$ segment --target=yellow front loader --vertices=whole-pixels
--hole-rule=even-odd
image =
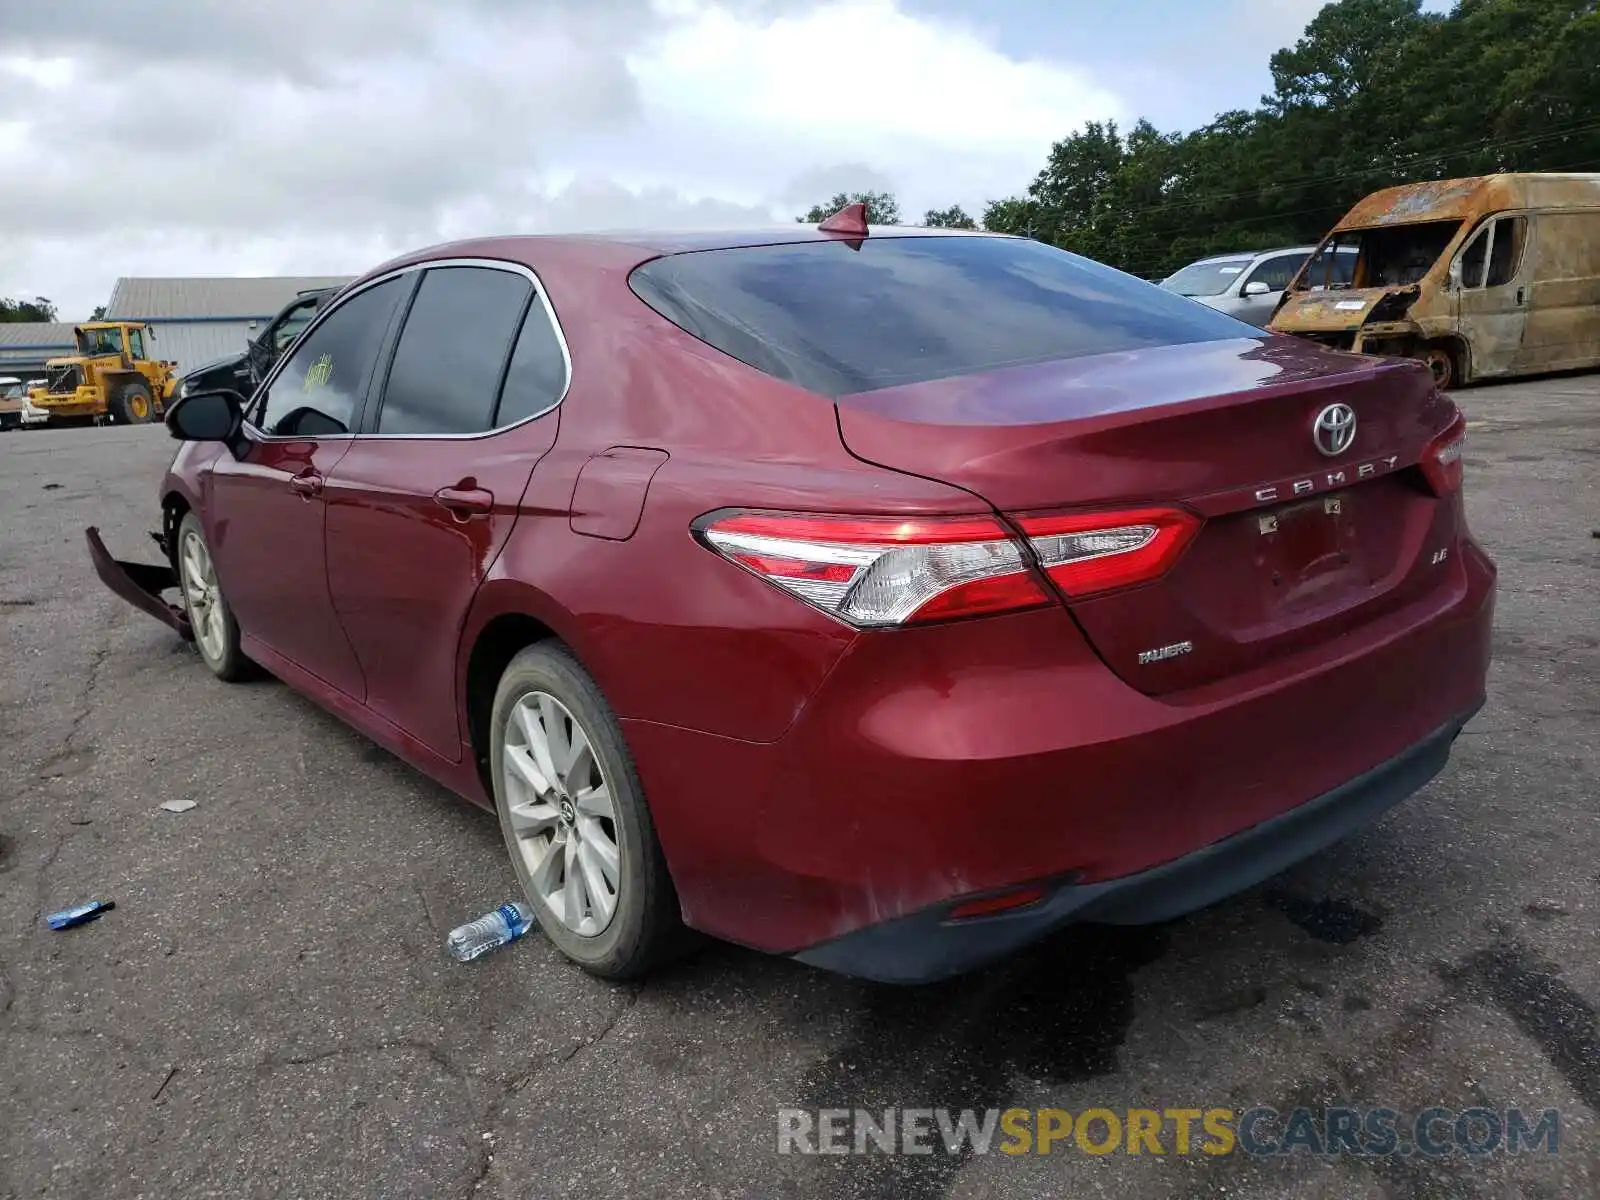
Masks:
[[[155,339],[153,332],[140,322],[90,322],[75,327],[77,355],[49,360],[46,365],[46,386],[29,390],[29,402],[48,413],[53,424],[79,418],[125,424],[143,424],[161,417],[177,386],[176,363],[146,357],[146,341]]]

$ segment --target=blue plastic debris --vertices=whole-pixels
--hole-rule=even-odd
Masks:
[[[62,930],[86,923],[95,919],[116,906],[114,901],[92,900],[73,907],[48,914],[46,918],[47,923],[52,930]]]

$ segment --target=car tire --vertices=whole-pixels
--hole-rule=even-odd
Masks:
[[[148,423],[155,418],[155,406],[149,388],[141,382],[130,382],[121,386],[112,397],[110,404],[111,414],[118,424],[141,424]]]
[[[1422,360],[1429,368],[1433,376],[1436,387],[1441,391],[1452,390],[1460,384],[1460,356],[1452,346],[1444,342],[1429,343],[1423,350]]]
[[[207,667],[221,680],[232,682],[247,678],[253,666],[241,649],[240,630],[218,582],[214,563],[199,516],[191,511],[180,522],[177,533],[174,563],[195,645]]]
[[[501,677],[492,708],[490,759],[496,806],[514,872],[545,934],[558,949],[591,974],[610,979],[636,978],[686,944],[679,905],[634,763],[607,702],[592,678],[562,645],[546,641],[525,648],[512,659]]]

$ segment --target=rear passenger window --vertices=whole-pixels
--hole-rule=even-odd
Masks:
[[[559,402],[567,382],[567,362],[550,317],[543,303],[537,297],[528,310],[507,375],[495,424],[502,426],[512,424],[548,410]]]
[[[377,427],[378,433],[424,435],[480,433],[492,428],[499,383],[520,317],[532,290],[525,277],[509,271],[472,267],[450,267],[427,270],[405,322],[385,387]]]
[[[1247,282],[1263,282],[1274,293],[1283,291],[1305,260],[1299,255],[1286,255],[1265,260],[1254,271]]]

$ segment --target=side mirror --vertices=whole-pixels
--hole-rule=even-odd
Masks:
[[[1267,283],[1260,281],[1253,281],[1246,284],[1243,290],[1244,297],[1251,297],[1268,295],[1272,290]]]
[[[209,389],[189,393],[168,410],[165,421],[172,438],[187,441],[217,441],[225,444],[239,458],[247,443],[243,433],[243,419],[244,397],[230,389]]]

